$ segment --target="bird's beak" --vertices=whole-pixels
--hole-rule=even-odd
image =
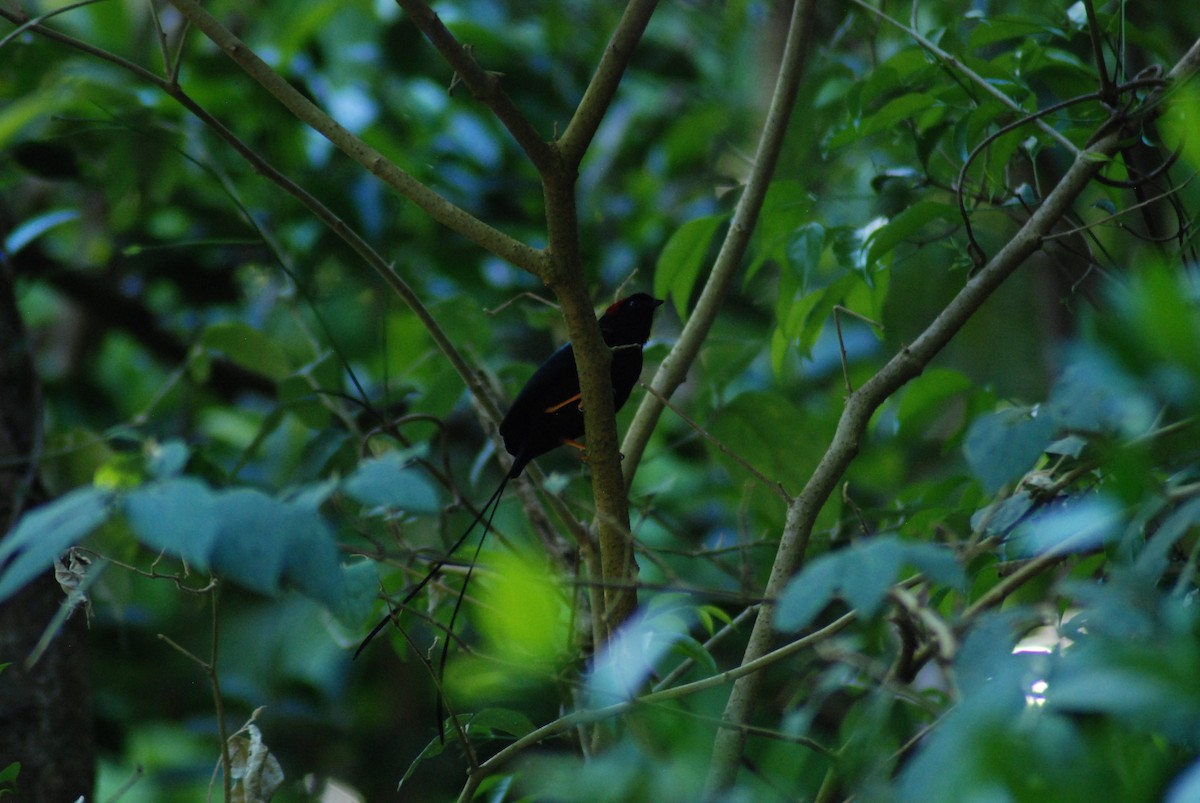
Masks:
[[[659,299],[654,299],[654,304],[655,308],[659,307],[665,303],[665,300]]]

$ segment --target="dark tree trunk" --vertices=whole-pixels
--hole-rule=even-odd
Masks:
[[[82,614],[76,614],[60,632],[35,666],[27,669],[24,664],[64,597],[49,573],[0,605],[0,664],[11,664],[0,673],[0,770],[19,761],[18,794],[3,797],[16,802],[58,801],[69,803],[84,795],[90,801],[94,784],[94,752]],[[40,394],[24,331],[17,309],[12,274],[0,254],[0,531],[7,531],[21,512],[39,499],[31,467],[41,413]]]

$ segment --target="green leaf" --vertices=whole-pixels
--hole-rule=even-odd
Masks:
[[[288,360],[276,342],[263,333],[241,322],[222,322],[208,326],[200,338],[204,346],[224,354],[233,362],[243,368],[265,376],[277,382],[287,377],[292,372]]]
[[[493,737],[497,732],[518,738],[532,732],[535,728],[533,722],[523,713],[514,709],[502,708],[485,708],[471,715],[465,726],[468,735],[477,736]]]
[[[804,478],[819,459],[822,439],[830,428],[831,422],[807,415],[781,394],[761,392],[747,392],[739,395],[722,409],[709,429],[717,439],[726,444],[733,444],[740,456],[772,480],[785,483]],[[743,476],[744,468],[718,451],[714,456],[736,476]]]
[[[958,214],[957,208],[952,205],[935,201],[923,200],[914,204],[893,217],[887,224],[872,232],[866,241],[866,258],[865,267],[869,273],[879,260],[908,238],[916,234],[929,224],[938,221],[955,220]]]
[[[12,785],[17,781],[21,767],[20,762],[12,762],[0,771],[0,783]]]
[[[411,465],[413,452],[389,452],[379,457],[362,462],[356,471],[345,480],[343,487],[347,494],[366,505],[389,508],[415,514],[433,514],[440,511],[441,505],[436,490],[423,473]]]
[[[78,489],[28,512],[19,521],[16,526],[0,543],[0,602],[21,590],[33,578],[52,567],[54,560],[70,547],[77,544],[109,518],[114,492],[92,486]]]
[[[810,222],[798,228],[790,239],[787,250],[790,263],[802,280],[801,291],[806,292],[828,284],[820,277],[820,260],[825,244],[825,229],[820,223]]]
[[[714,675],[719,671],[715,660],[710,652],[704,648],[703,644],[685,633],[679,635],[671,646],[673,650],[692,660],[702,671],[706,675]]]
[[[892,128],[898,123],[908,119],[923,111],[940,103],[936,96],[924,93],[910,93],[893,99],[884,104],[881,108],[870,115],[862,130],[864,136]]]
[[[977,419],[970,428],[964,446],[965,455],[972,471],[988,493],[993,493],[1006,483],[1024,475],[1043,453],[1053,434],[1054,423],[1046,413],[1031,418],[1029,411],[1010,408]]]
[[[925,432],[946,414],[951,400],[966,393],[974,387],[972,381],[960,372],[945,368],[931,368],[909,383],[899,401],[897,409],[897,422],[901,431],[907,433],[912,437],[924,437]]]
[[[686,319],[687,308],[694,287],[709,251],[716,232],[727,219],[727,215],[716,215],[694,219],[687,222],[674,232],[661,251],[655,269],[654,294],[661,299],[670,296],[681,319]]]

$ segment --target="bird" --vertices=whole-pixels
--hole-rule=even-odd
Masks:
[[[398,607],[403,608],[432,580],[488,513],[483,534],[475,551],[476,559],[507,484],[521,475],[530,462],[564,444],[583,450],[577,439],[585,435],[583,406],[573,346],[568,341],[541,364],[514,399],[499,427],[499,433],[512,462],[496,489],[443,559],[438,560],[425,575],[405,596]],[[608,307],[598,321],[603,341],[612,350],[611,373],[614,410],[620,410],[631,394],[643,368],[643,348],[650,336],[654,313],[665,302],[640,292],[618,300]],[[355,653],[355,659],[393,618],[390,611],[361,642]],[[448,626],[452,629],[463,597],[460,592]],[[475,562],[473,557],[464,579],[464,588],[469,583]]]

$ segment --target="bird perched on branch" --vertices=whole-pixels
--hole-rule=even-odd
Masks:
[[[513,458],[510,468],[467,529],[449,551],[450,556],[463,544],[477,525],[486,518],[484,537],[491,526],[491,522],[508,482],[519,476],[532,460],[564,444],[583,449],[577,441],[585,432],[582,399],[573,346],[567,342],[542,363],[514,400],[499,428],[506,450]],[[597,321],[604,341],[612,351],[611,372],[614,409],[619,410],[628,399],[640,376],[643,364],[643,347],[649,338],[655,310],[664,302],[644,293],[637,293],[614,302]],[[444,559],[437,562],[419,583],[407,593],[399,606],[404,607],[437,574],[445,563]],[[355,658],[392,618],[390,613],[365,637],[355,654]],[[449,628],[453,627],[462,598],[461,593],[452,614]],[[474,563],[473,559],[463,585],[469,582]]]

